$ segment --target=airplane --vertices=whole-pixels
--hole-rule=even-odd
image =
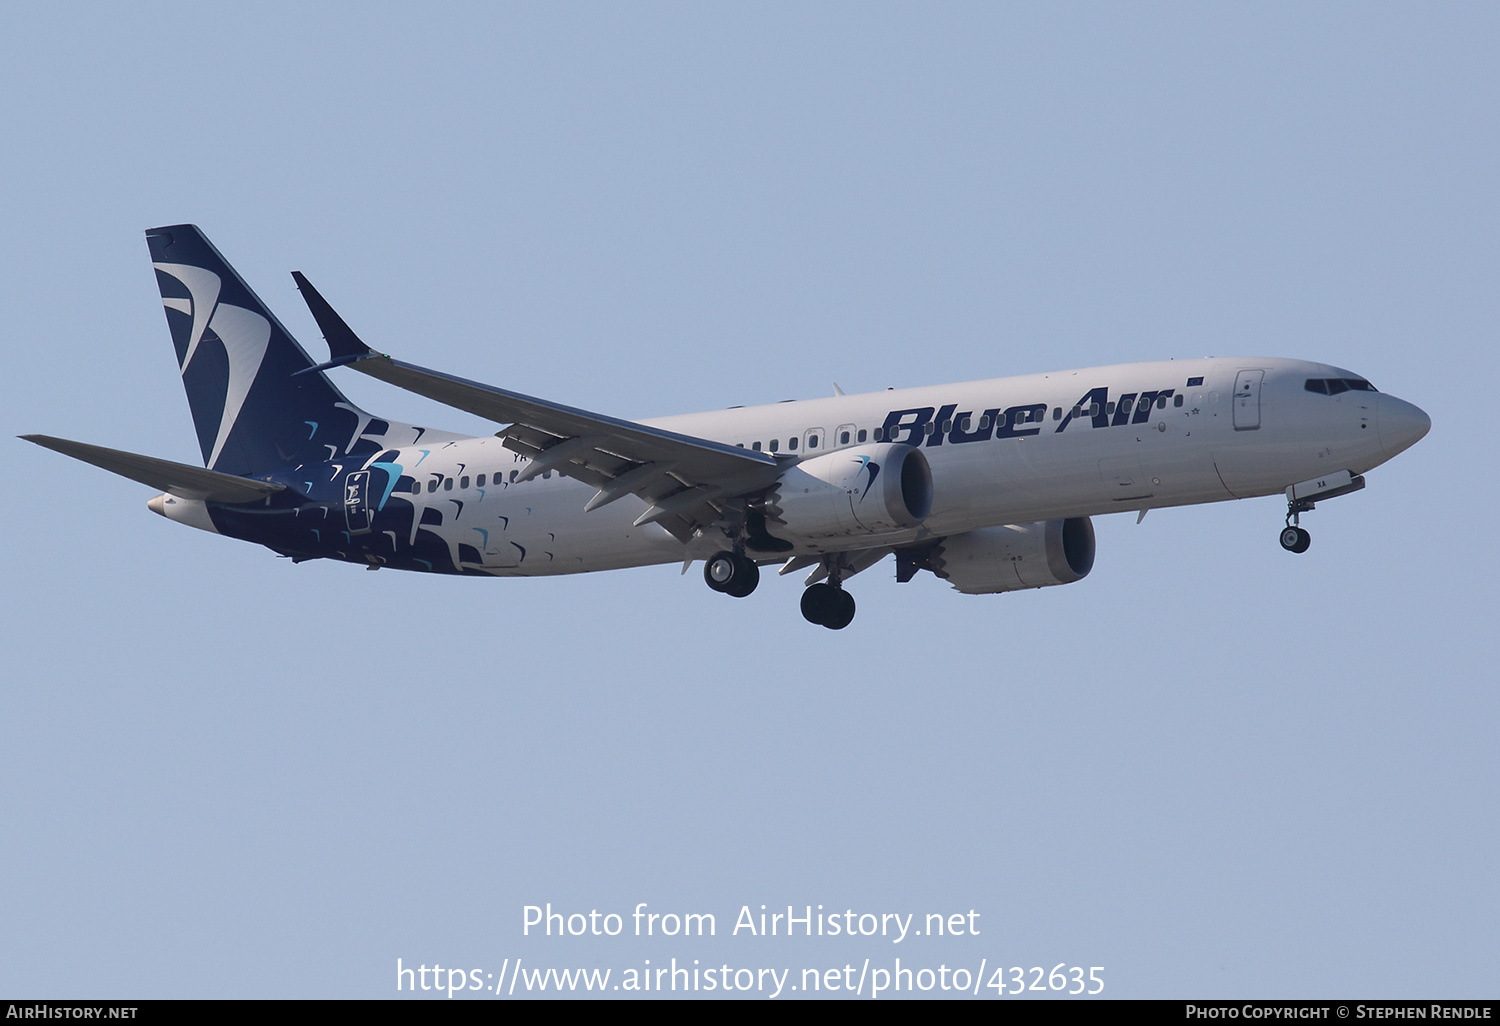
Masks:
[[[898,583],[926,570],[966,594],[988,594],[1078,582],[1089,574],[1095,559],[1093,516],[1282,494],[1288,502],[1280,546],[1300,554],[1311,544],[1299,517],[1323,501],[1363,489],[1365,473],[1418,442],[1431,428],[1428,415],[1350,371],[1317,362],[1261,357],[1168,360],[849,395],[834,385],[834,396],[630,422],[412,365],[369,348],[299,271],[293,277],[329,348],[329,360],[313,361],[196,226],[150,228],[146,237],[204,462],[200,467],[43,435],[20,437],[157,489],[147,508],[175,522],[262,545],[296,562],[326,558],[379,568],[498,577],[568,574],[702,560],[708,588],[741,599],[756,590],[762,566],[779,563],[782,575],[809,568],[800,609],[809,623],[842,630],[856,615],[846,581],[893,554]],[[472,437],[375,417],[352,404],[328,377],[337,367],[350,369],[496,423],[494,436]]]

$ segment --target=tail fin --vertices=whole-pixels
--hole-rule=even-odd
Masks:
[[[321,372],[293,375],[315,366],[314,362],[195,225],[176,225],[147,230],[147,239],[206,468],[234,475],[256,474],[287,465],[326,459],[335,452],[348,452],[372,420],[352,405]]]

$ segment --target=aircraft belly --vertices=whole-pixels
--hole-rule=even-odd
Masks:
[[[619,503],[585,514],[582,505],[587,496],[581,489],[553,488],[550,495],[540,489],[495,503],[485,512],[489,527],[485,528],[481,568],[505,576],[544,576],[614,569],[681,560],[683,545],[657,524],[634,528],[628,503]]]

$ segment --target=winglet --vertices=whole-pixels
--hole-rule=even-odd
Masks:
[[[352,330],[342,318],[311,284],[301,272],[293,271],[292,275],[330,349],[330,363],[320,366],[336,366],[375,354]]]

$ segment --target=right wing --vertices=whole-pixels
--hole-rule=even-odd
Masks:
[[[684,542],[699,528],[715,521],[741,497],[769,486],[781,475],[781,465],[769,454],[586,411],[409,364],[377,353],[364,344],[299,271],[292,274],[330,348],[331,361],[310,370],[346,365],[369,376],[509,427],[497,433],[506,447],[531,459],[517,481],[528,480],[551,469],[594,486],[598,491],[585,507],[589,511],[632,493],[650,507],[634,522],[639,526],[656,521]]]

